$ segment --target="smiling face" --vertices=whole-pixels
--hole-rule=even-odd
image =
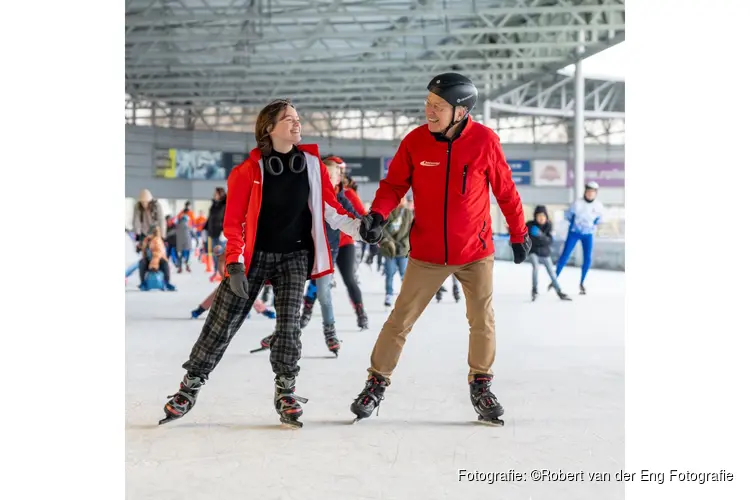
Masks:
[[[299,117],[295,108],[291,106],[287,106],[280,110],[275,118],[275,125],[270,126],[269,135],[274,147],[278,151],[284,153],[289,151],[293,145],[298,144],[301,140],[301,127]]]
[[[425,101],[425,115],[428,125],[429,131],[433,133],[440,133],[448,127],[454,117],[453,107],[446,101],[434,93],[429,93]],[[464,106],[460,106],[455,108],[455,121],[459,122],[465,117],[467,110]]]

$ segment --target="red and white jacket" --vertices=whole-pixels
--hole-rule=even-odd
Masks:
[[[227,240],[226,249],[226,264],[243,261],[247,272],[250,268],[256,236],[258,218],[262,202],[262,189],[264,174],[262,155],[259,149],[255,147],[244,162],[233,169],[229,177],[224,222],[224,234]],[[316,279],[334,271],[330,248],[326,235],[325,220],[333,229],[338,229],[358,240],[360,220],[352,217],[338,202],[327,171],[320,158],[317,144],[296,146],[305,155],[310,191],[308,202],[313,222],[312,233],[314,244],[314,261],[310,279]]]

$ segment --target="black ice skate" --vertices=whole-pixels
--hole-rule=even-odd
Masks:
[[[532,288],[531,297],[533,298],[530,300],[535,301],[538,295],[538,292],[536,288]]]
[[[358,417],[352,423],[356,423],[360,420],[370,417],[374,410],[379,408],[380,404],[384,397],[385,388],[389,385],[386,379],[382,376],[378,374],[372,373],[367,380],[365,387],[352,404],[349,409]]]
[[[368,321],[368,317],[364,309],[363,304],[359,303],[355,305],[355,313],[357,317],[357,325],[361,330],[365,330],[369,328]]]
[[[302,312],[300,316],[300,329],[304,329],[310,321],[312,314],[314,302],[307,297],[305,297],[304,300],[303,308]]]
[[[573,299],[566,294],[561,291],[560,291],[557,293],[560,300],[566,301],[570,301]]]
[[[452,290],[454,299],[457,304],[459,302],[461,297],[458,285],[456,284],[454,284]]]
[[[271,334],[261,340],[259,348],[250,351],[250,353],[255,353],[263,351],[270,349],[273,337],[273,334]]]
[[[327,347],[337,358],[338,356],[338,352],[340,348],[340,341],[337,337],[335,327],[333,324],[324,324],[323,327],[324,334]]]
[[[303,412],[300,403],[308,403],[307,399],[294,394],[296,380],[294,376],[277,375],[275,382],[275,408],[280,417],[281,423],[293,428],[300,428],[304,425],[298,419],[302,416]]]
[[[168,396],[169,400],[165,405],[164,410],[166,417],[158,422],[161,425],[180,418],[189,412],[194,406],[201,387],[205,384],[205,380],[199,377],[186,374],[181,382],[179,391],[173,395]]]
[[[476,374],[470,385],[470,397],[475,410],[478,415],[478,422],[493,425],[504,425],[504,421],[498,418],[504,414],[504,409],[499,403],[495,395],[490,390],[491,383],[493,376],[486,374]]]
[[[583,284],[580,284],[579,294],[582,295],[586,295],[586,290]]]
[[[446,293],[447,291],[444,286],[441,285],[438,291],[435,296],[436,299],[439,304],[441,302],[443,293]]]

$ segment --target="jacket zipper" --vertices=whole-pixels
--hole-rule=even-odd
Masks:
[[[447,152],[446,178],[445,187],[444,217],[444,239],[445,255],[444,264],[448,266],[448,226],[447,222],[448,210],[449,181],[450,163],[450,158],[451,152],[452,142],[449,142]]]
[[[487,220],[483,221],[483,225],[481,230],[478,236],[479,239],[482,244],[484,250],[486,250],[487,247],[486,246],[485,240],[481,236],[484,231],[486,227],[486,221]]]
[[[462,195],[464,195],[466,191],[467,175],[468,168],[468,164],[464,166],[463,172],[462,191]]]

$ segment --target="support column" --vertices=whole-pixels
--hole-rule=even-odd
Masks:
[[[574,200],[582,197],[584,192],[585,178],[584,166],[585,162],[584,143],[585,132],[584,123],[584,105],[585,93],[583,69],[583,62],[580,58],[575,65],[575,76],[574,82],[575,86],[574,103]],[[580,30],[578,34],[578,40],[581,44],[577,49],[579,56],[584,52],[585,31]]]

